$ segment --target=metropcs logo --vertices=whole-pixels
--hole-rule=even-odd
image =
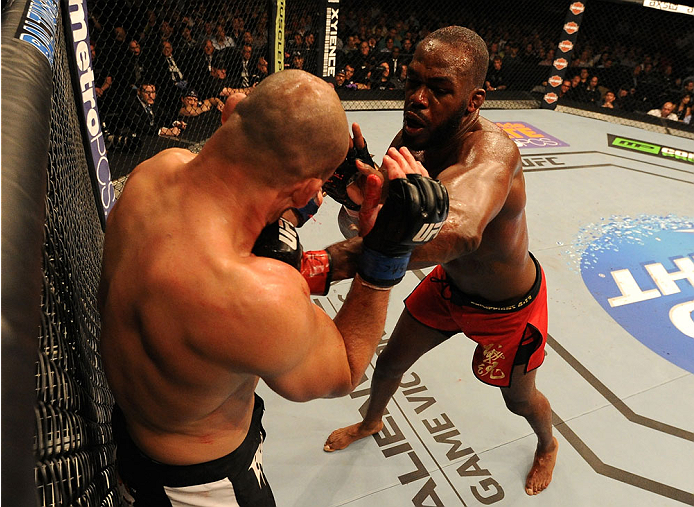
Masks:
[[[694,374],[694,218],[681,218],[671,215],[663,217],[643,215],[638,217],[612,217],[604,223],[594,227],[594,234],[581,256],[581,274],[586,286],[603,309],[631,335],[660,356]],[[583,230],[591,230],[590,225]]]
[[[663,146],[656,144],[638,140],[608,134],[608,146],[617,148],[669,159],[694,164],[694,152],[689,151],[672,147]]]

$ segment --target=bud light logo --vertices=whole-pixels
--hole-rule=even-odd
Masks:
[[[582,235],[588,240],[580,239],[576,246],[585,248],[581,256],[581,275],[588,289],[605,311],[637,340],[662,357],[688,371],[694,373],[694,218],[681,218],[671,215],[664,217],[644,215],[637,217],[612,217],[601,224],[584,228]]]

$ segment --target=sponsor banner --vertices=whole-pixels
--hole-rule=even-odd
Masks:
[[[686,14],[694,16],[694,7],[667,2],[654,0],[643,0],[643,6],[660,10],[679,13]]]
[[[325,21],[323,29],[323,58],[322,75],[324,78],[329,77],[334,77],[336,72],[337,46],[337,36],[339,12],[339,0],[327,0],[325,3]]]
[[[690,164],[694,164],[694,152],[673,147],[665,146],[649,142],[608,134],[608,146],[658,157]]]
[[[581,2],[573,2],[569,7],[556,53],[557,58],[553,61],[553,66],[548,77],[544,96],[540,106],[545,109],[555,109],[560,96],[560,88],[567,69],[570,65],[575,45],[581,22],[585,9],[585,4]]]
[[[285,18],[285,0],[274,0],[272,3],[272,12],[274,20],[274,28],[272,45],[273,57],[271,58],[269,71],[272,73],[284,70],[284,62]]]
[[[107,156],[105,142],[101,128],[94,86],[94,76],[91,57],[87,7],[85,0],[64,0],[67,10],[65,21],[66,34],[69,42],[67,50],[73,86],[76,96],[78,114],[82,130],[82,138],[85,145],[86,159],[98,208],[102,226],[105,230],[106,219],[115,202],[115,193],[111,178],[110,168]]]
[[[30,44],[40,51],[46,58],[52,69],[54,61],[58,11],[59,7],[57,0],[33,0],[26,3],[25,11],[15,34],[15,38],[21,40]]]
[[[643,215],[636,217],[611,217],[599,225],[587,226],[581,234],[588,239],[583,241],[584,250],[581,256],[581,276],[587,288],[603,309],[631,335],[652,351],[674,364],[694,374],[694,218]]]
[[[519,149],[546,148],[565,147],[570,145],[558,139],[527,123],[521,122],[496,122],[496,125],[500,127],[512,139]]]

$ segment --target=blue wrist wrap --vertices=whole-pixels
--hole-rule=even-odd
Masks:
[[[319,207],[317,203],[312,198],[304,207],[300,208],[293,208],[296,213],[297,213],[299,222],[296,226],[300,227],[303,225],[318,211]]]
[[[358,274],[367,282],[383,287],[395,286],[405,275],[411,254],[411,252],[400,256],[387,256],[374,250],[364,247],[359,259]]]

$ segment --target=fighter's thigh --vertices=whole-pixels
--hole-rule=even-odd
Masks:
[[[394,371],[403,372],[415,363],[419,357],[449,338],[446,334],[426,326],[414,319],[407,310],[403,310],[396,326],[385,348],[378,357],[378,368],[387,368]]]

